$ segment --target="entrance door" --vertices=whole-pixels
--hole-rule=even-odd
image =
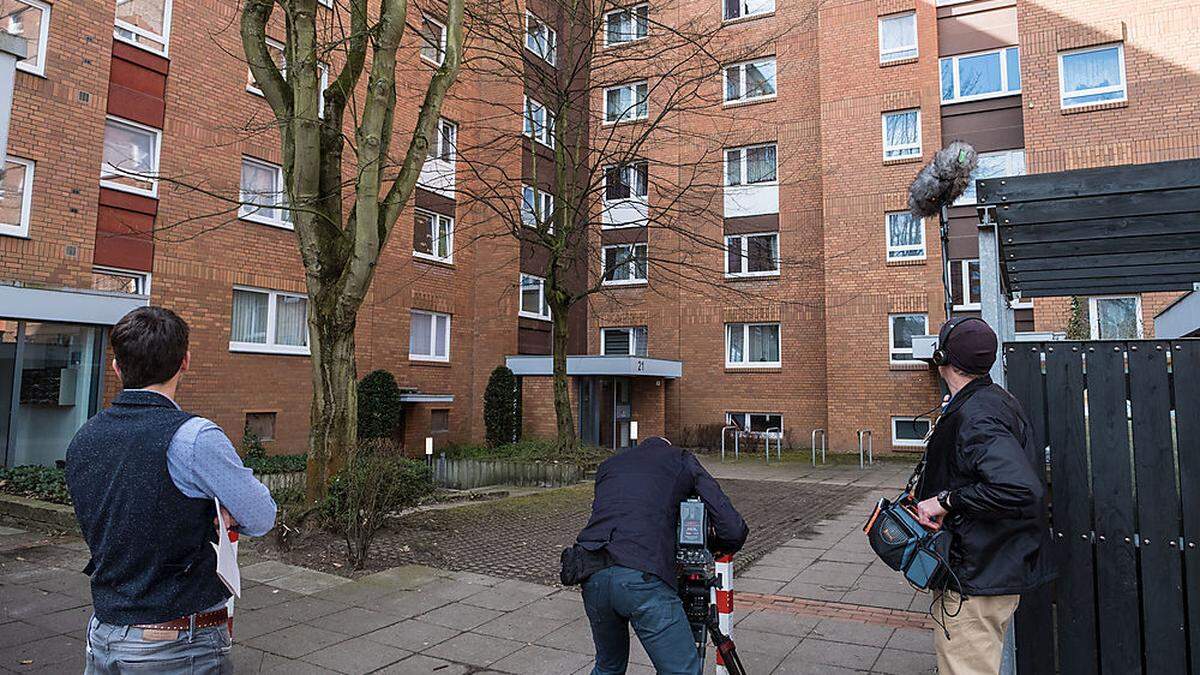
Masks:
[[[580,437],[583,443],[595,446],[600,446],[600,414],[601,400],[598,394],[599,389],[597,379],[588,377],[577,378],[579,398]]]
[[[627,378],[614,378],[613,384],[614,394],[613,408],[615,449],[630,447],[631,393],[631,381]]]

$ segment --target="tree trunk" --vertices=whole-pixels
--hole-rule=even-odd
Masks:
[[[567,358],[569,329],[568,324],[569,306],[552,307],[553,343],[553,379],[554,399],[557,427],[557,442],[559,449],[573,449],[578,445],[569,392],[569,382],[567,372]]]
[[[322,321],[315,303],[311,303],[310,348],[314,383],[319,386],[313,393],[306,479],[306,498],[312,504],[324,497],[331,477],[344,467],[357,446],[357,400],[354,326]]]

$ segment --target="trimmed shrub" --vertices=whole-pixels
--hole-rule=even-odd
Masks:
[[[515,442],[519,439],[520,425],[520,414],[517,381],[511,370],[505,366],[499,366],[491,372],[484,396],[484,418],[486,430],[486,440],[489,447],[496,447]]]
[[[415,505],[435,490],[428,467],[422,463],[385,454],[359,451],[345,468],[333,477],[321,509],[327,525],[344,537],[348,561],[353,569],[362,569],[368,559],[370,547],[375,536],[384,524],[388,515]]]
[[[403,418],[403,407],[400,390],[393,375],[385,370],[375,370],[361,379],[357,386],[358,410],[358,439],[393,438]]]
[[[701,424],[684,427],[680,431],[680,437],[677,444],[682,447],[712,450],[718,450],[721,446],[721,437],[724,424]]]
[[[24,465],[11,468],[0,467],[0,492],[65,505],[71,505],[72,501],[65,482],[65,470],[56,468],[36,465]]]

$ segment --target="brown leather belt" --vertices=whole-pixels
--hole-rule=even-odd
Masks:
[[[193,615],[195,619],[194,628],[199,629],[225,625],[229,619],[227,609],[223,609],[182,617],[165,622],[153,624],[137,624],[132,627],[147,630],[168,630],[185,631],[193,627],[191,621]]]

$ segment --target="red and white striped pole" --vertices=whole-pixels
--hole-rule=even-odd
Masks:
[[[732,585],[733,571],[733,555],[723,555],[715,559],[715,571],[719,580],[719,585],[711,589],[712,601],[718,609],[718,625],[722,633],[727,637],[732,637],[733,589]],[[716,675],[729,675],[719,650],[713,650],[716,654]]]

